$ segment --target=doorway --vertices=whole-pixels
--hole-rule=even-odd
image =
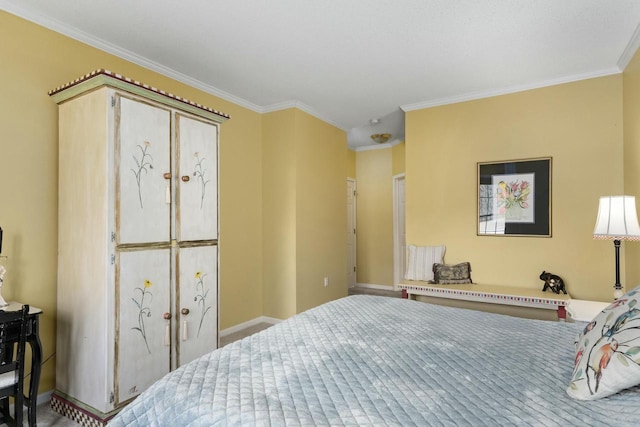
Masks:
[[[406,263],[406,247],[405,212],[405,174],[404,173],[393,176],[393,219],[394,261],[394,290],[398,290],[397,286],[404,276],[404,272]]]
[[[347,178],[347,261],[347,271],[348,287],[350,288],[355,287],[356,283],[356,203],[356,183],[355,179]]]

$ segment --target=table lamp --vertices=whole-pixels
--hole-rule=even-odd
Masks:
[[[619,266],[620,262],[620,248],[621,240],[630,240],[635,241],[640,240],[640,227],[637,216],[635,198],[634,196],[609,196],[600,198],[598,215],[595,228],[593,233],[594,239],[609,240],[613,240],[615,249],[615,265],[616,281],[614,285],[614,299],[620,298],[623,294],[623,287],[620,282],[620,270]]]

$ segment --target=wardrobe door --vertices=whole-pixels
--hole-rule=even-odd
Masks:
[[[117,269],[117,284],[116,343],[115,351],[116,359],[116,405],[138,395],[170,370],[170,319],[164,318],[170,313],[171,257],[170,248],[123,251],[118,254]]]
[[[171,180],[170,147],[171,116],[170,111],[148,103],[116,95],[116,222],[118,231],[117,244],[132,244],[169,241],[170,232]]]
[[[179,325],[178,348],[180,366],[196,358],[217,348],[218,312],[217,301],[218,293],[217,282],[218,278],[217,265],[217,246],[212,245],[208,246],[180,247],[177,258],[179,295],[178,301]]]
[[[176,181],[177,193],[177,231],[176,240],[183,241],[213,240],[218,238],[218,193],[217,126],[209,123],[180,114],[176,114],[177,156],[177,171],[178,177]]]

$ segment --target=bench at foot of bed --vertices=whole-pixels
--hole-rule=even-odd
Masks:
[[[507,286],[472,284],[440,285],[417,281],[404,281],[397,285],[403,292],[403,297],[413,299],[417,296],[427,297],[427,301],[447,305],[453,305],[465,308],[483,309],[483,305],[490,304],[496,304],[506,306],[524,307],[539,310],[552,310],[553,318],[557,312],[557,320],[564,321],[566,317],[566,307],[569,303],[571,297],[567,294],[557,294],[536,289]],[[532,317],[549,318],[549,313],[535,311],[531,312],[514,310],[513,309],[503,314],[524,315],[521,317]],[[447,300],[455,300],[465,302],[471,302],[471,304],[457,304]],[[490,309],[486,311],[497,311]]]

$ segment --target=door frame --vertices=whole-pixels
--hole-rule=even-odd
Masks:
[[[352,251],[353,265],[348,267],[349,269],[353,269],[353,281],[348,280],[350,276],[348,274],[347,279],[348,288],[355,287],[357,283],[357,221],[357,184],[356,179],[347,177],[347,189],[350,183],[354,184],[353,185],[353,201],[352,205],[353,207],[350,211],[347,203],[347,217],[351,216],[352,221],[353,225],[352,242]],[[346,248],[349,250],[349,247]],[[349,261],[349,253],[348,256]]]
[[[406,216],[406,212],[400,212],[399,197],[399,186],[401,181],[406,185],[405,176],[405,172],[392,176],[393,184],[393,234],[394,268],[394,281],[393,286],[394,290],[398,290],[397,286],[402,279],[404,271],[404,265],[401,265],[402,256],[401,252],[402,248],[400,242],[400,234],[401,234],[399,218],[401,214]],[[404,222],[405,228],[403,231],[406,236],[406,222]],[[405,211],[406,209],[406,198],[405,200]],[[406,193],[406,187],[405,188],[405,195]]]

